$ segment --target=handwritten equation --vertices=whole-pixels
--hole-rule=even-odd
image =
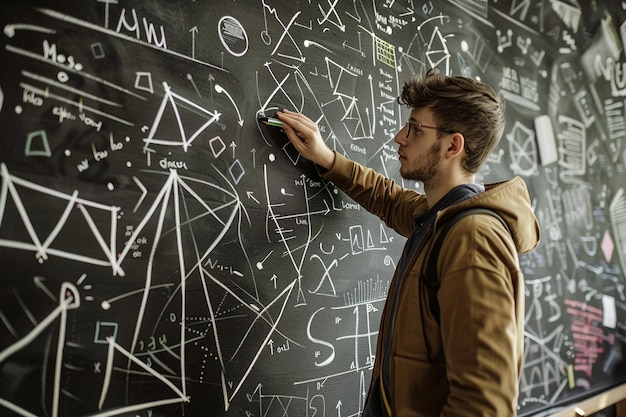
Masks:
[[[0,300],[0,362],[0,414],[28,416],[136,415],[359,416],[370,381],[381,311],[404,240],[319,176],[313,164],[301,158],[280,130],[257,121],[286,107],[312,116],[330,147],[420,192],[422,185],[401,179],[393,138],[410,113],[396,102],[404,81],[435,66],[445,73],[480,78],[498,89],[507,102],[507,126],[501,142],[480,174],[480,181],[493,182],[519,175],[527,181],[543,234],[539,249],[520,258],[526,277],[525,353],[518,406],[520,415],[531,415],[620,382],[626,332],[625,315],[626,234],[624,73],[626,12],[623,5],[605,3],[591,11],[567,2],[422,1],[277,1],[186,3],[93,0],[86,2],[24,2],[1,6],[2,31],[0,90],[0,258],[5,270]]]

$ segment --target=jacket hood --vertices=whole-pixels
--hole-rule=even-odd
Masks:
[[[526,253],[532,250],[540,243],[540,227],[532,208],[529,193],[526,185],[522,178],[516,177],[510,180],[485,185],[485,192],[479,194],[460,203],[447,208],[441,211],[438,216],[438,221],[442,221],[456,213],[467,208],[480,207],[492,210],[501,215],[509,226],[518,253]]]

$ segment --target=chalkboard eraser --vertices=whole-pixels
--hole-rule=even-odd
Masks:
[[[259,119],[262,123],[263,123],[269,126],[279,127],[283,128],[283,122],[280,120],[276,118],[268,117],[263,117]]]
[[[555,162],[558,160],[557,148],[551,120],[548,115],[542,115],[535,118],[534,122],[541,165],[545,166]]]

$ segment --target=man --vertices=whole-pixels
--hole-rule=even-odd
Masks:
[[[380,325],[371,385],[362,416],[482,416],[507,417],[515,415],[523,351],[524,285],[517,254],[530,251],[538,244],[540,232],[525,183],[518,177],[498,184],[482,185],[475,183],[475,175],[499,141],[504,128],[504,102],[489,86],[469,78],[445,76],[431,69],[424,78],[413,77],[404,87],[399,102],[411,108],[410,119],[395,137],[403,178],[423,182],[424,194],[401,187],[392,180],[333,151],[324,142],[315,123],[303,115],[285,110],[277,114],[289,139],[302,156],[317,164],[323,177],[332,182],[358,203],[408,239],[392,281]],[[503,217],[509,229],[492,215],[476,214],[462,218],[450,230],[441,247],[437,264],[439,287],[436,296],[439,307],[438,318],[431,310],[428,295],[420,281],[430,246],[440,227],[454,214],[471,207],[488,208]]]

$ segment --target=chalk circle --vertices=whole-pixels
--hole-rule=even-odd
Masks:
[[[261,32],[261,38],[265,44],[269,46],[271,43],[271,37],[268,32],[269,31],[265,30]]]
[[[69,76],[66,72],[62,71],[59,71],[57,74],[57,80],[63,83],[67,82],[69,80]]]
[[[231,16],[224,16],[219,20],[218,27],[218,34],[223,45],[233,56],[239,57],[245,54],[248,49],[248,39],[247,34],[241,23]]]
[[[272,162],[274,162],[276,159],[275,155],[273,153],[269,155],[268,159]]]

